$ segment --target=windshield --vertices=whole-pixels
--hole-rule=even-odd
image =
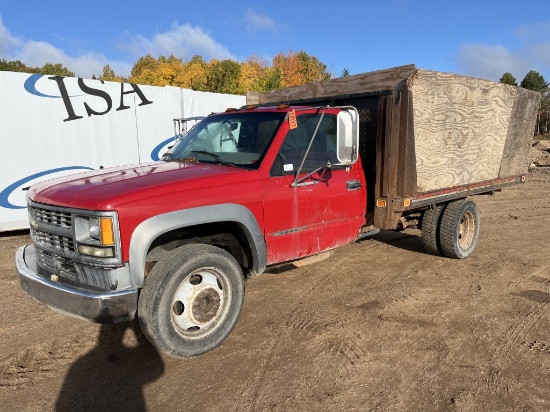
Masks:
[[[233,166],[257,167],[268,146],[285,116],[286,112],[250,112],[246,113],[229,113],[207,117],[193,128],[161,158],[167,161],[192,161],[204,163],[215,163]]]

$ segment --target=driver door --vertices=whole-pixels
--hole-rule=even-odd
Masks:
[[[360,228],[365,222],[365,213],[366,201],[364,177],[359,162],[351,166],[339,166],[336,154],[336,115],[324,114],[323,119],[319,113],[305,113],[297,116],[297,127],[288,131],[270,170],[269,177],[261,179],[264,192],[265,232],[268,254],[268,264],[297,259],[322,252],[351,242],[357,238]],[[301,164],[302,168],[298,177],[302,178],[315,171],[302,182],[293,187],[292,183]],[[305,154],[318,123],[319,127],[306,157]]]

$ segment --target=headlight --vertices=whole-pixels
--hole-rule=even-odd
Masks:
[[[103,257],[101,258],[110,257],[114,257],[114,247],[101,247],[91,246],[82,244],[78,244],[78,252],[81,254],[96,257]]]
[[[103,258],[110,258],[115,257],[116,236],[116,228],[115,217],[109,216],[75,216],[75,227],[78,253],[89,256]]]

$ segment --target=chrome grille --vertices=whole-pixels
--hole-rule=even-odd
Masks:
[[[44,247],[47,246],[64,249],[64,250],[75,251],[73,239],[68,237],[55,235],[47,233],[41,231],[37,231],[31,230],[31,234],[34,242]]]
[[[29,204],[28,208],[31,220],[31,235],[35,243],[45,249],[54,250],[61,250],[65,252],[75,252],[75,243],[73,238],[72,221],[73,223],[71,212],[58,208],[33,204]]]
[[[37,260],[40,266],[45,269],[54,274],[64,273],[66,275],[71,278],[76,278],[76,273],[74,265],[71,260],[48,252],[40,249],[36,249],[36,254]]]
[[[72,228],[72,218],[70,213],[65,212],[57,210],[49,210],[47,209],[29,205],[29,210],[34,220],[38,222],[42,222],[65,228]]]
[[[80,244],[90,244],[91,240],[89,233],[89,219],[106,216],[113,219],[115,232],[118,236],[118,226],[117,213],[113,211],[95,211],[69,208],[41,203],[36,203],[28,198],[28,208],[30,224],[30,233],[37,250],[44,254],[39,263],[41,267],[61,276],[64,272],[66,278],[88,284],[86,277],[77,267],[91,266],[97,268],[105,268],[106,273],[115,267],[122,267],[121,257],[120,242],[117,237],[115,247],[115,256],[111,258],[101,258],[79,253],[78,248]]]

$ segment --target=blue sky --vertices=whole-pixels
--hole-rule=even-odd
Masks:
[[[230,58],[240,62],[253,55],[270,59],[279,52],[304,51],[319,58],[336,78],[345,68],[354,74],[412,63],[421,68],[455,73],[496,80],[505,72],[510,72],[520,81],[530,69],[538,71],[550,81],[550,8],[547,1],[464,1],[457,2],[409,0],[359,1],[285,1],[279,2],[210,0],[202,2],[166,0],[103,1],[83,2],[62,0],[54,2],[0,0],[0,59],[19,60],[29,66],[41,66],[47,63],[61,63],[82,78],[101,74],[103,66],[109,64],[117,74],[127,76],[138,58],[148,53],[154,56],[173,54],[185,61],[197,54],[208,60]]]

